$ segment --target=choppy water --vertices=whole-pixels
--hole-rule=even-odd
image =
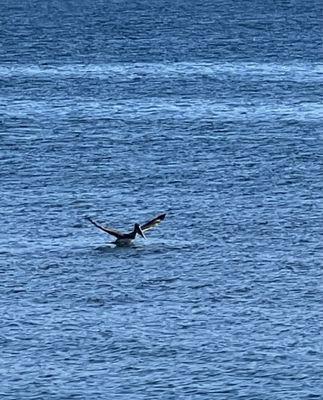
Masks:
[[[4,399],[246,399],[322,399],[322,308],[321,304],[322,250],[322,64],[320,60],[320,2],[223,2],[131,2],[61,3],[5,1],[1,3],[0,105],[1,115],[0,146],[1,214],[0,247],[0,397]],[[133,248],[115,248],[107,243],[111,240],[83,219],[87,215],[119,229],[131,229],[133,222],[144,222],[160,212],[167,212],[167,219]]]

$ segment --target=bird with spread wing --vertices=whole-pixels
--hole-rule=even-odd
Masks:
[[[93,220],[89,217],[85,218],[92,223],[96,227],[104,232],[109,234],[115,237],[117,239],[113,242],[118,246],[124,246],[131,245],[134,239],[136,238],[137,234],[146,239],[145,232],[151,229],[156,226],[165,219],[166,213],[159,215],[151,220],[141,225],[135,222],[133,230],[129,233],[123,233],[119,231],[112,228],[102,226]]]

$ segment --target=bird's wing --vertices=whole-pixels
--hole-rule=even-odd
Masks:
[[[144,232],[145,232],[151,229],[157,225],[162,221],[165,219],[166,213],[165,213],[163,214],[162,214],[149,221],[142,225],[140,225],[141,230]]]
[[[99,229],[117,238],[121,238],[125,235],[124,234],[114,229],[106,227],[104,227],[100,225],[94,221],[89,217],[86,217],[87,221],[88,220],[95,226]]]

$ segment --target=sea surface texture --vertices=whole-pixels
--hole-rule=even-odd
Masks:
[[[0,399],[10,400],[323,400],[322,307],[322,115],[322,1],[219,0],[67,1],[0,0],[0,346]],[[100,223],[125,231],[166,211],[166,219],[144,239],[138,238],[133,247],[119,248],[110,243],[114,239],[94,227],[84,217],[89,216]]]

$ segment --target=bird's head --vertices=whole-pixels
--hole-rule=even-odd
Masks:
[[[139,224],[136,223],[135,226],[135,232],[145,239],[146,239],[146,238]]]

